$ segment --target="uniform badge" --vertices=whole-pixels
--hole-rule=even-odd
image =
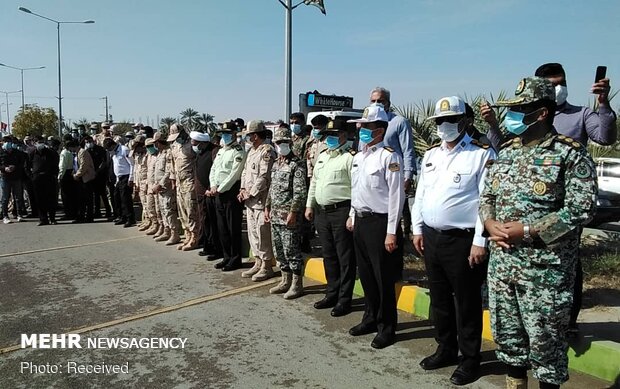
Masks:
[[[547,184],[541,181],[537,181],[533,186],[533,190],[536,195],[544,195],[547,191]]]
[[[369,110],[370,109],[366,108],[365,109],[362,116],[364,118],[368,118]]]
[[[583,179],[590,178],[591,176],[591,172],[590,168],[586,162],[585,161],[581,161],[575,168],[575,176],[578,178]]]
[[[327,129],[333,129],[334,127],[334,123],[333,121],[329,121],[327,127]]]
[[[395,172],[400,170],[400,166],[399,163],[390,163],[388,167],[389,170]]]
[[[256,165],[254,162],[251,167],[252,170],[256,169]]]
[[[525,79],[522,79],[518,85],[516,90],[515,93],[516,96],[522,93],[524,90],[526,86],[526,82]]]
[[[497,191],[498,190],[500,186],[500,182],[498,178],[496,178],[492,181],[492,185],[491,186],[493,191]]]
[[[301,170],[296,170],[294,174],[294,177],[300,178],[303,177],[302,174]]]
[[[271,153],[269,153],[271,152],[267,153],[263,156],[263,160],[269,162],[271,159]]]
[[[450,111],[450,104],[448,100],[446,99],[445,99],[441,101],[440,106],[440,112]]]
[[[453,178],[454,183],[459,183],[461,180],[461,175],[458,173],[457,172]]]

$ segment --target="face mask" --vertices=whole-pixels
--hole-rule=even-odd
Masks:
[[[504,125],[508,132],[512,133],[518,136],[525,132],[528,128],[535,124],[536,122],[526,125],[523,121],[526,115],[522,113],[510,110],[508,110],[505,117],[504,121]],[[538,110],[537,110],[527,115],[535,114]]]
[[[245,143],[244,146],[246,152],[250,151],[252,147],[252,144],[250,143]]]
[[[35,144],[36,149],[40,151],[44,149],[46,147],[45,144],[41,143],[36,143],[38,144]]]
[[[232,143],[233,139],[233,138],[232,134],[227,133],[223,133],[221,136],[221,142],[222,142],[224,146],[229,144]]]
[[[331,150],[333,150],[337,149],[340,144],[340,140],[338,136],[336,136],[330,135],[326,137],[325,142],[326,146]]]
[[[557,105],[561,105],[565,103],[568,95],[567,87],[562,85],[556,85],[555,89],[556,99],[555,97],[556,103]]]
[[[451,142],[458,138],[459,134],[459,123],[454,123],[444,122],[437,126],[437,133],[441,140],[448,142]]]
[[[367,128],[361,128],[359,131],[359,137],[360,141],[367,144],[371,143],[373,139],[372,134],[373,131]]]
[[[290,145],[287,143],[283,143],[279,144],[276,144],[276,150],[279,155],[285,156],[289,154],[291,150],[290,149]]]
[[[319,129],[313,129],[311,134],[314,139],[320,140],[321,138],[321,133],[320,135],[321,130]]]
[[[147,152],[151,155],[155,155],[157,152],[157,150],[155,146],[147,146],[146,148]]]
[[[192,145],[192,149],[194,152],[194,153],[198,154],[200,150],[199,149],[198,145]]]
[[[297,135],[301,133],[301,125],[299,124],[291,124],[291,129],[293,133]]]
[[[92,149],[94,146],[94,144],[92,143],[85,143],[85,148],[88,149]]]

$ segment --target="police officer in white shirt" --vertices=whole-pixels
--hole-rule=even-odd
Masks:
[[[351,211],[346,227],[353,231],[353,238],[359,273],[365,296],[365,312],[361,323],[349,330],[350,335],[356,336],[378,332],[370,345],[374,348],[380,349],[393,344],[397,320],[395,289],[395,283],[402,273],[403,254],[402,249],[402,234],[400,223],[405,197],[402,157],[391,148],[384,145],[383,140],[389,120],[382,104],[374,104],[365,109],[362,119],[350,120],[361,125],[359,132],[360,150],[354,157],[352,167]]]
[[[122,144],[116,142],[109,138],[104,139],[103,146],[110,154],[116,179],[113,196],[117,199],[120,207],[120,218],[115,223],[115,225],[124,225],[124,227],[130,227],[136,225],[136,220],[133,205],[133,178],[134,162],[132,157],[130,157],[128,148]]]
[[[485,269],[486,239],[482,237],[483,227],[478,217],[479,197],[483,189],[487,167],[496,158],[493,149],[471,138],[467,133],[467,123],[465,103],[462,99],[454,96],[440,99],[436,105],[434,118],[441,143],[426,151],[423,159],[412,214],[413,244],[417,251],[424,256],[430,287],[432,316],[437,334],[438,349],[434,354],[422,360],[420,364],[425,370],[431,370],[457,363],[459,349],[464,357],[450,379],[454,385],[464,385],[477,380],[479,373],[482,320],[481,289]]]

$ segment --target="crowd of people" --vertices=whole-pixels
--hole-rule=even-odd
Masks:
[[[244,210],[253,266],[239,274],[256,282],[275,277],[274,267],[278,261],[281,281],[268,291],[290,300],[303,295],[303,251],[309,251],[309,241],[317,232],[327,281],[326,293],[313,307],[331,310],[331,316],[338,317],[351,313],[352,292],[357,274],[365,291],[365,311],[361,322],[348,331],[353,336],[377,333],[370,345],[378,350],[394,343],[397,320],[395,285],[402,275],[404,239],[409,238],[425,262],[438,345],[436,352],[419,362],[426,371],[458,364],[450,379],[455,386],[471,383],[479,377],[482,320],[481,284],[488,277],[491,320],[499,360],[506,364],[508,388],[527,388],[527,369],[532,369],[542,388],[555,388],[567,380],[567,337],[577,321],[573,302],[580,300],[580,268],[578,250],[581,228],[595,213],[597,186],[595,166],[585,147],[589,137],[605,145],[616,141],[615,114],[608,105],[609,80],[603,79],[592,86],[600,106],[599,112],[566,103],[566,77],[560,64],[546,64],[518,84],[514,98],[495,103],[508,108],[502,133],[493,107],[483,103],[479,110],[491,129],[484,135],[474,127],[474,109],[454,95],[437,100],[433,117],[440,142],[428,150],[417,164],[409,121],[390,110],[391,96],[387,88],[374,88],[361,119],[342,120],[316,115],[308,124],[303,113],[295,113],[271,132],[262,121],[237,119],[222,123],[210,133],[192,131],[176,123],[165,134],[138,123],[126,137],[113,137],[108,123],[91,127],[97,134],[70,134],[60,144],[37,137],[24,139],[22,151],[13,137],[4,137],[0,161],[2,176],[2,211],[5,224],[10,223],[9,198],[13,199],[13,212],[18,221],[26,215],[22,189],[26,187],[32,211],[39,214],[39,225],[56,224],[56,204],[60,190],[65,219],[84,224],[103,217],[125,227],[135,226],[134,198],[143,205],[139,229],[156,240],[184,251],[196,250],[225,273],[242,268],[241,236]],[[416,193],[412,208],[405,206],[407,193]]]

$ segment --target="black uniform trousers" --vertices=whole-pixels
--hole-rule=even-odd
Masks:
[[[73,169],[66,169],[61,178],[60,184],[61,190],[61,195],[65,217],[67,219],[77,219],[78,209],[79,187],[77,182],[73,178]]]
[[[95,217],[101,217],[101,203],[103,202],[107,218],[112,217],[112,213],[109,200],[108,199],[106,191],[106,184],[108,178],[106,174],[98,174],[93,181],[94,205],[94,213]]]
[[[355,250],[353,244],[353,234],[346,229],[346,222],[349,216],[350,200],[330,207],[317,206],[316,210],[315,223],[322,249],[323,261],[327,282],[326,299],[333,301],[345,306],[350,306],[356,275],[356,269]]]
[[[402,231],[399,224],[396,231],[397,247],[391,254],[385,248],[385,240],[388,220],[386,215],[374,214],[363,217],[356,214],[353,234],[355,253],[358,266],[359,276],[365,294],[365,312],[361,323],[368,325],[377,325],[378,335],[394,336],[397,323],[397,314],[395,288],[395,284],[402,274],[403,258],[403,242]]]
[[[77,220],[82,221],[93,222],[94,212],[94,194],[93,190],[94,180],[92,180],[86,183],[81,180],[78,183],[80,187],[80,195],[79,200],[78,215]]]
[[[200,202],[202,206],[203,226],[203,251],[210,255],[214,255],[219,258],[222,254],[221,244],[218,232],[218,227],[216,207],[216,198],[207,196],[203,196]]]
[[[118,177],[118,180],[114,188],[114,198],[119,202],[120,208],[120,217],[122,221],[127,222],[135,222],[135,215],[133,205],[133,189],[129,185],[129,175],[123,175]]]
[[[240,189],[240,181],[238,181],[227,191],[217,195],[215,204],[217,217],[217,225],[223,257],[224,265],[240,265],[242,260],[241,253],[241,240],[242,230],[243,206],[236,197]]]
[[[33,195],[36,201],[38,216],[40,221],[43,222],[55,221],[55,217],[57,204],[57,192],[56,183],[57,179],[54,175],[46,174],[37,174],[32,177]]]
[[[431,302],[431,311],[440,351],[449,354],[456,356],[460,350],[463,358],[479,362],[480,354],[482,327],[482,309],[481,286],[485,274],[486,264],[470,267],[468,260],[473,240],[474,233],[473,228],[469,230],[455,230],[439,231],[424,225],[423,230],[424,257],[429,283]]]

